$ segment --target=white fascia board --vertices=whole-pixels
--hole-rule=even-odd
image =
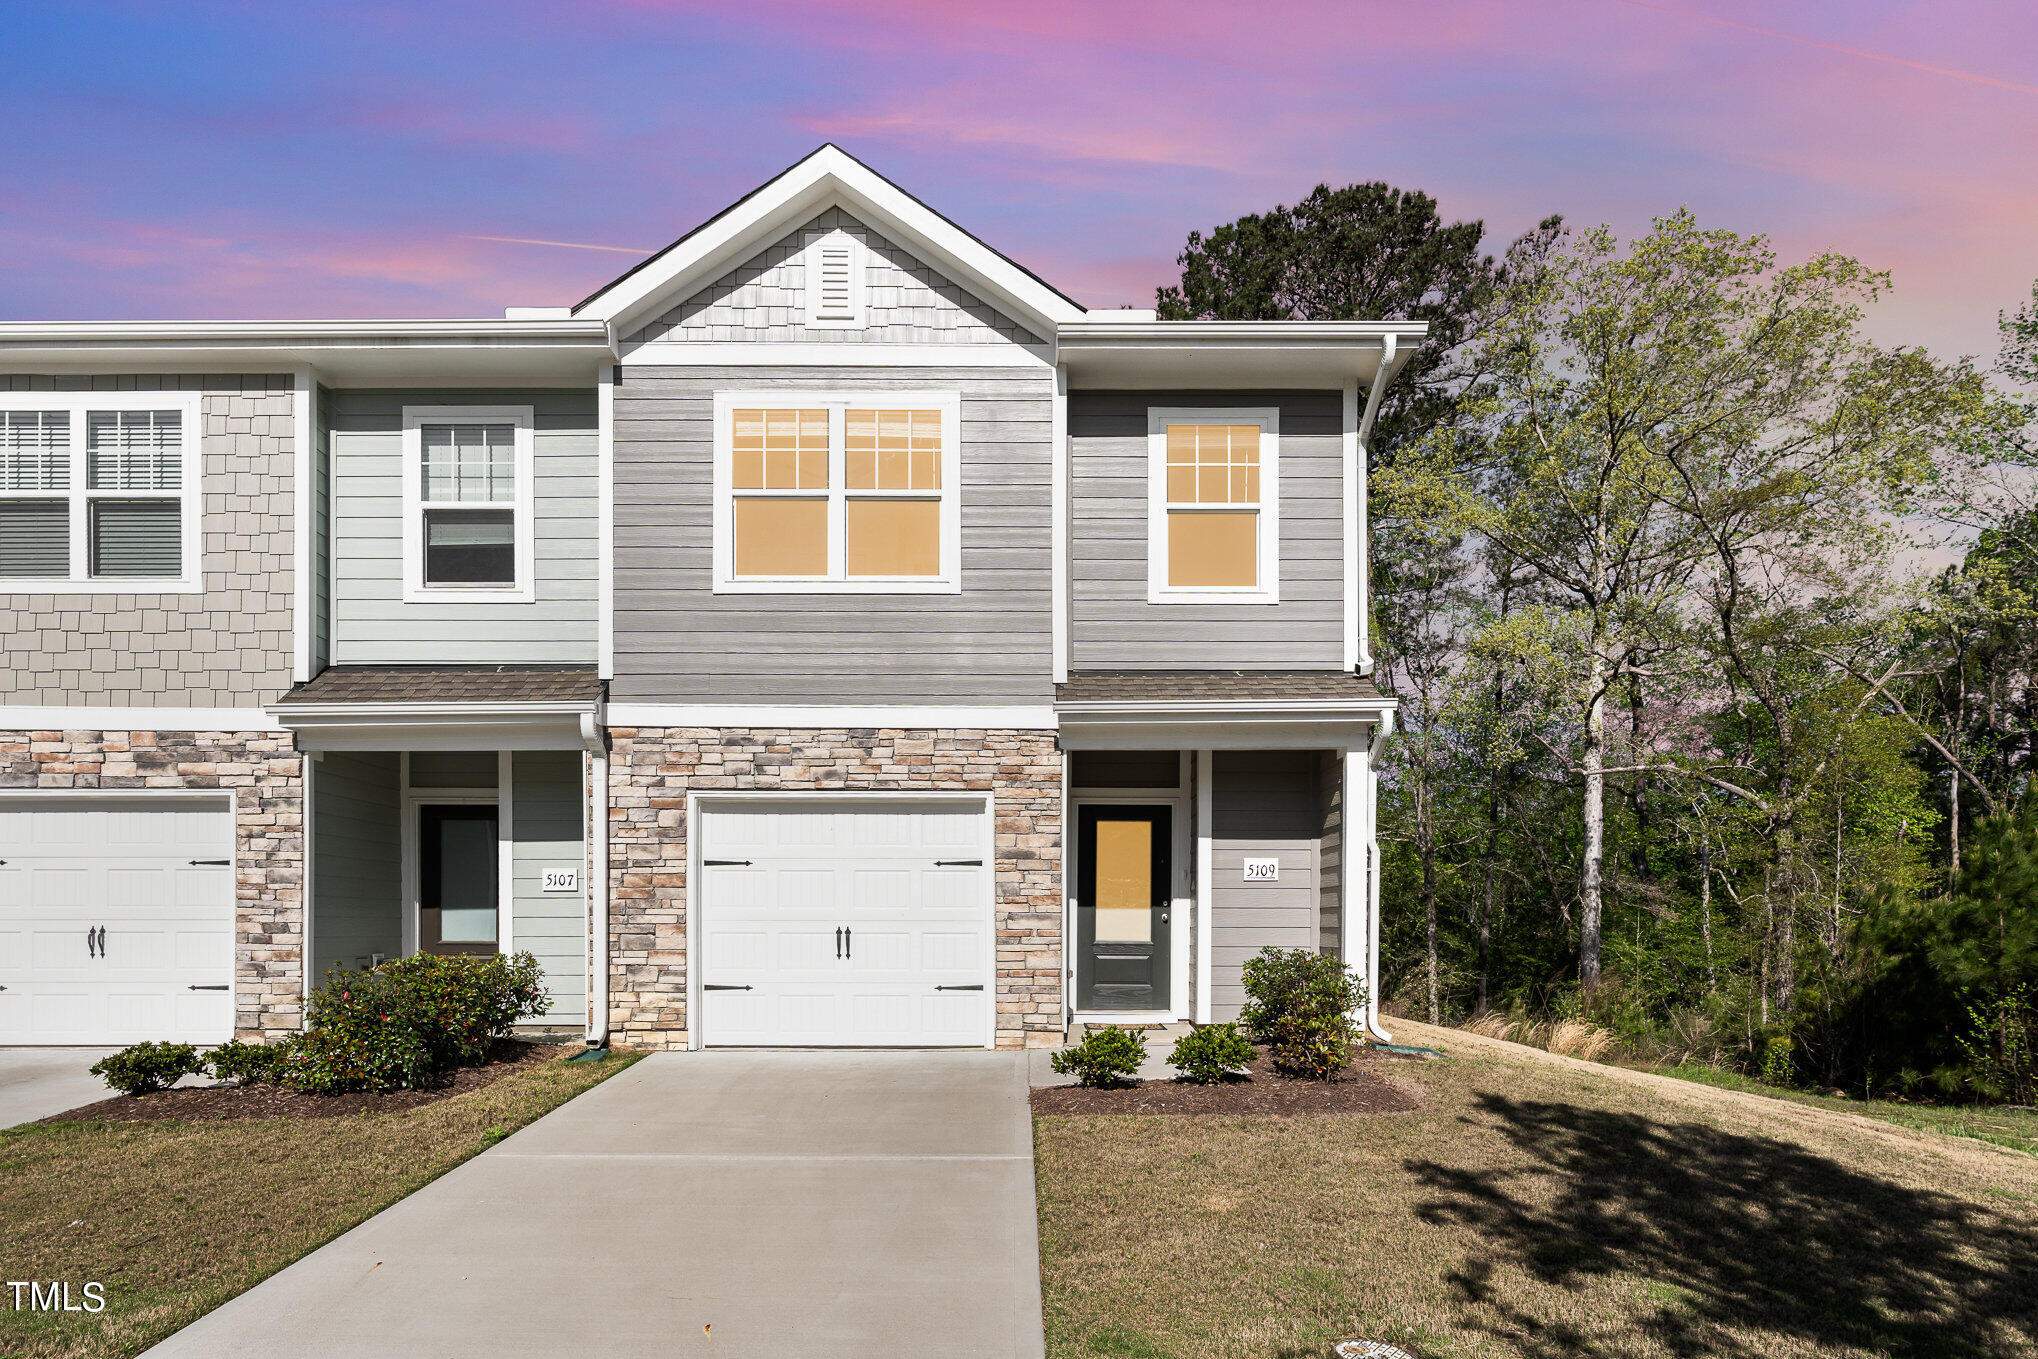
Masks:
[[[530,717],[572,717],[600,711],[597,702],[569,703],[533,700],[445,704],[382,702],[279,703],[266,710],[288,726],[324,720],[366,719],[395,721],[464,721]]]
[[[1056,327],[1083,316],[1083,310],[838,148],[824,146],[642,266],[590,298],[575,311],[580,318],[600,318],[616,336],[627,334],[665,302],[683,297],[836,202],[854,216],[988,301],[1051,335]]]
[[[1399,701],[1383,697],[1376,700],[1245,700],[1228,703],[1181,701],[1086,700],[1057,702],[1056,710],[1065,725],[1070,720],[1112,720],[1135,719],[1205,721],[1241,720],[1248,721],[1261,718],[1351,720],[1367,720],[1395,709]]]
[[[536,320],[483,318],[434,320],[166,321],[0,322],[0,354],[8,347],[131,345],[148,346],[193,345],[299,345],[307,343],[355,344],[364,342],[511,343],[581,343],[606,341],[602,324],[582,318]]]
[[[191,708],[169,707],[0,705],[0,729],[32,731],[70,730],[204,732],[252,732],[275,733],[286,730],[269,711],[259,707],[233,708]]]
[[[808,365],[838,367],[948,367],[1049,369],[1053,364],[1046,347],[1015,344],[918,344],[871,342],[795,342],[742,340],[738,341],[649,341],[617,347],[623,363],[634,366],[778,367]]]
[[[1390,335],[1406,340],[1418,340],[1427,335],[1427,322],[1320,321],[1168,321],[1084,320],[1062,324],[1057,334],[1061,344],[1127,344],[1155,341],[1204,344],[1257,344],[1278,343],[1321,347],[1325,345],[1377,347]]]
[[[1135,719],[1064,724],[1057,734],[1063,750],[1204,750],[1339,749],[1366,738],[1373,725],[1365,720],[1347,718],[1313,721],[1273,719],[1262,721],[1158,722]]]
[[[1054,730],[1058,722],[1052,706],[951,706],[667,704],[609,703],[606,709],[607,724],[614,727],[839,729],[844,728]]]

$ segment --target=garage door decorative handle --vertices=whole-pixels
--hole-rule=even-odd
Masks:
[[[754,988],[749,985],[705,984],[703,989],[707,991],[749,991]]]
[[[983,984],[961,984],[959,985],[938,985],[934,988],[938,991],[982,991],[984,988]]]
[[[217,984],[207,985],[193,984],[187,988],[194,991],[202,990],[211,991],[224,991],[229,989],[229,984]]]
[[[835,931],[835,955],[837,959],[843,958],[843,937],[844,931],[842,927],[837,927]]]
[[[103,958],[108,955],[107,942],[107,932],[104,926],[97,928],[98,940],[98,955]]]

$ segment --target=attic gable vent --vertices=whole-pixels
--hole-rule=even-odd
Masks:
[[[864,248],[861,242],[842,231],[831,231],[813,240],[806,250],[805,325],[832,329],[861,328],[865,323],[864,292]]]

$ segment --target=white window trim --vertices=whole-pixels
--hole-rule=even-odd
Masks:
[[[1152,604],[1279,604],[1280,543],[1279,410],[1273,407],[1150,407],[1148,414],[1148,602]],[[1171,423],[1257,424],[1261,430],[1257,549],[1259,586],[1250,589],[1223,587],[1175,587],[1168,583],[1168,522],[1166,428]]]
[[[203,591],[202,393],[158,390],[106,392],[0,392],[0,410],[67,410],[70,415],[70,487],[62,492],[0,492],[7,499],[64,499],[69,502],[70,573],[62,578],[0,578],[0,594],[150,595],[195,594]],[[87,476],[87,413],[91,411],[177,409],[182,437],[180,504],[181,569],[178,577],[90,577],[89,501],[94,498],[132,498],[140,493],[90,491]],[[167,493],[147,493],[148,498],[167,498]]]
[[[717,391],[714,400],[713,591],[718,594],[955,594],[961,592],[961,508],[960,399],[959,392],[803,391],[775,388],[761,391]],[[738,409],[817,409],[829,410],[828,534],[830,575],[826,578],[739,578],[734,571],[733,494],[733,412]],[[933,410],[942,414],[942,483],[940,492],[941,574],[936,577],[846,577],[846,412],[852,409]]]
[[[402,449],[404,602],[458,604],[529,603],[535,600],[534,559],[535,528],[534,465],[534,410],[533,406],[408,406],[403,407]],[[513,511],[515,583],[507,586],[432,586],[424,583],[423,514],[422,428],[423,424],[514,424],[514,500],[508,507]],[[491,505],[469,504],[466,508],[505,508],[500,501]]]

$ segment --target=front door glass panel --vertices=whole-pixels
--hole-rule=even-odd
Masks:
[[[487,954],[497,952],[499,936],[498,849],[497,809],[492,806],[426,806],[420,808],[420,949],[429,953]]]

